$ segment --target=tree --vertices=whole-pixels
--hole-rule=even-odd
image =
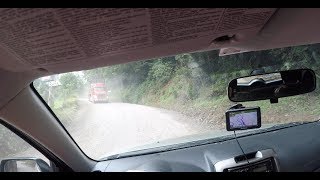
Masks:
[[[58,91],[60,91],[63,97],[66,97],[75,95],[81,91],[83,87],[83,82],[79,76],[74,74],[75,73],[65,73],[60,76],[59,80],[61,84],[61,85],[58,89]]]

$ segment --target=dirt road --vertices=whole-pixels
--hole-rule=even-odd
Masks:
[[[78,114],[68,126],[65,126],[71,135],[87,155],[95,159],[98,159],[114,153],[118,153],[137,146],[164,140],[168,138],[174,138],[192,134],[198,131],[196,127],[186,124],[183,119],[188,118],[178,113],[162,109],[133,104],[121,103],[100,103],[94,104],[86,100],[88,99],[80,99],[82,102],[81,109]],[[43,157],[37,153],[32,149],[27,150],[27,151],[16,154],[15,156],[31,156],[34,154]]]
[[[91,103],[84,107],[87,109],[80,115],[79,119],[75,121],[67,128],[71,133],[75,140],[88,155],[95,158],[99,158],[111,153],[117,153],[126,149],[146,144],[164,140],[169,138],[173,138],[191,134],[196,132],[195,128],[187,124],[183,123],[182,118],[188,118],[180,114],[162,109],[133,104],[121,103],[105,103],[95,104]]]

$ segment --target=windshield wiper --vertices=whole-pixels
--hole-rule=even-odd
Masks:
[[[299,122],[301,121],[297,121],[295,122],[286,123],[273,125],[273,126],[269,128],[279,128],[290,127],[300,125],[307,123],[310,123],[315,121],[310,121],[312,122],[308,121],[303,121]],[[267,129],[269,129],[268,127]]]
[[[263,133],[272,131],[286,128],[297,126],[299,125],[311,123],[318,122],[319,120],[315,121],[303,121],[299,122],[301,121],[286,123],[280,124],[276,124],[270,127],[265,128],[261,129],[257,129],[252,131],[242,132],[243,133],[238,133],[239,135],[239,137],[245,136],[249,136],[255,134]]]
[[[173,150],[181,149],[186,148],[202,145],[220,142],[232,139],[235,137],[232,135],[226,135],[224,136],[211,138],[186,142],[175,144],[168,145],[157,147],[152,148],[144,149],[133,151],[117,154],[113,155],[100,159],[100,161],[107,160],[109,160],[121,158],[134,156],[139,155],[143,155],[157,153]]]

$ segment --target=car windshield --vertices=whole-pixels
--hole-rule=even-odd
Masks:
[[[317,78],[317,86],[319,85],[320,49],[320,44],[300,46],[237,54],[226,56],[219,56],[218,50],[180,54],[172,56],[114,65],[95,69],[59,74],[41,78],[34,81],[33,85],[72,136],[81,149],[90,157],[97,160],[115,154],[152,148],[167,145],[173,145],[198,139],[207,139],[221,137],[234,133],[226,130],[226,120],[225,113],[234,103],[229,100],[227,94],[228,83],[235,78],[247,76],[254,70],[262,69],[267,73],[300,68],[309,68],[315,71]],[[308,122],[317,120],[320,114],[319,93],[319,87],[314,92],[296,96],[281,98],[278,103],[272,104],[268,100],[247,102],[241,103],[247,107],[259,106],[261,110],[262,129],[276,125],[294,122]],[[102,83],[108,87],[106,95],[96,94],[90,90],[93,83]],[[254,132],[257,130],[245,130],[244,132]]]

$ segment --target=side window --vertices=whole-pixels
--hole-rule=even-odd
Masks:
[[[48,172],[52,171],[50,165],[50,161],[41,153],[9,129],[1,124],[0,125],[0,162],[1,160],[0,167],[0,172]]]

